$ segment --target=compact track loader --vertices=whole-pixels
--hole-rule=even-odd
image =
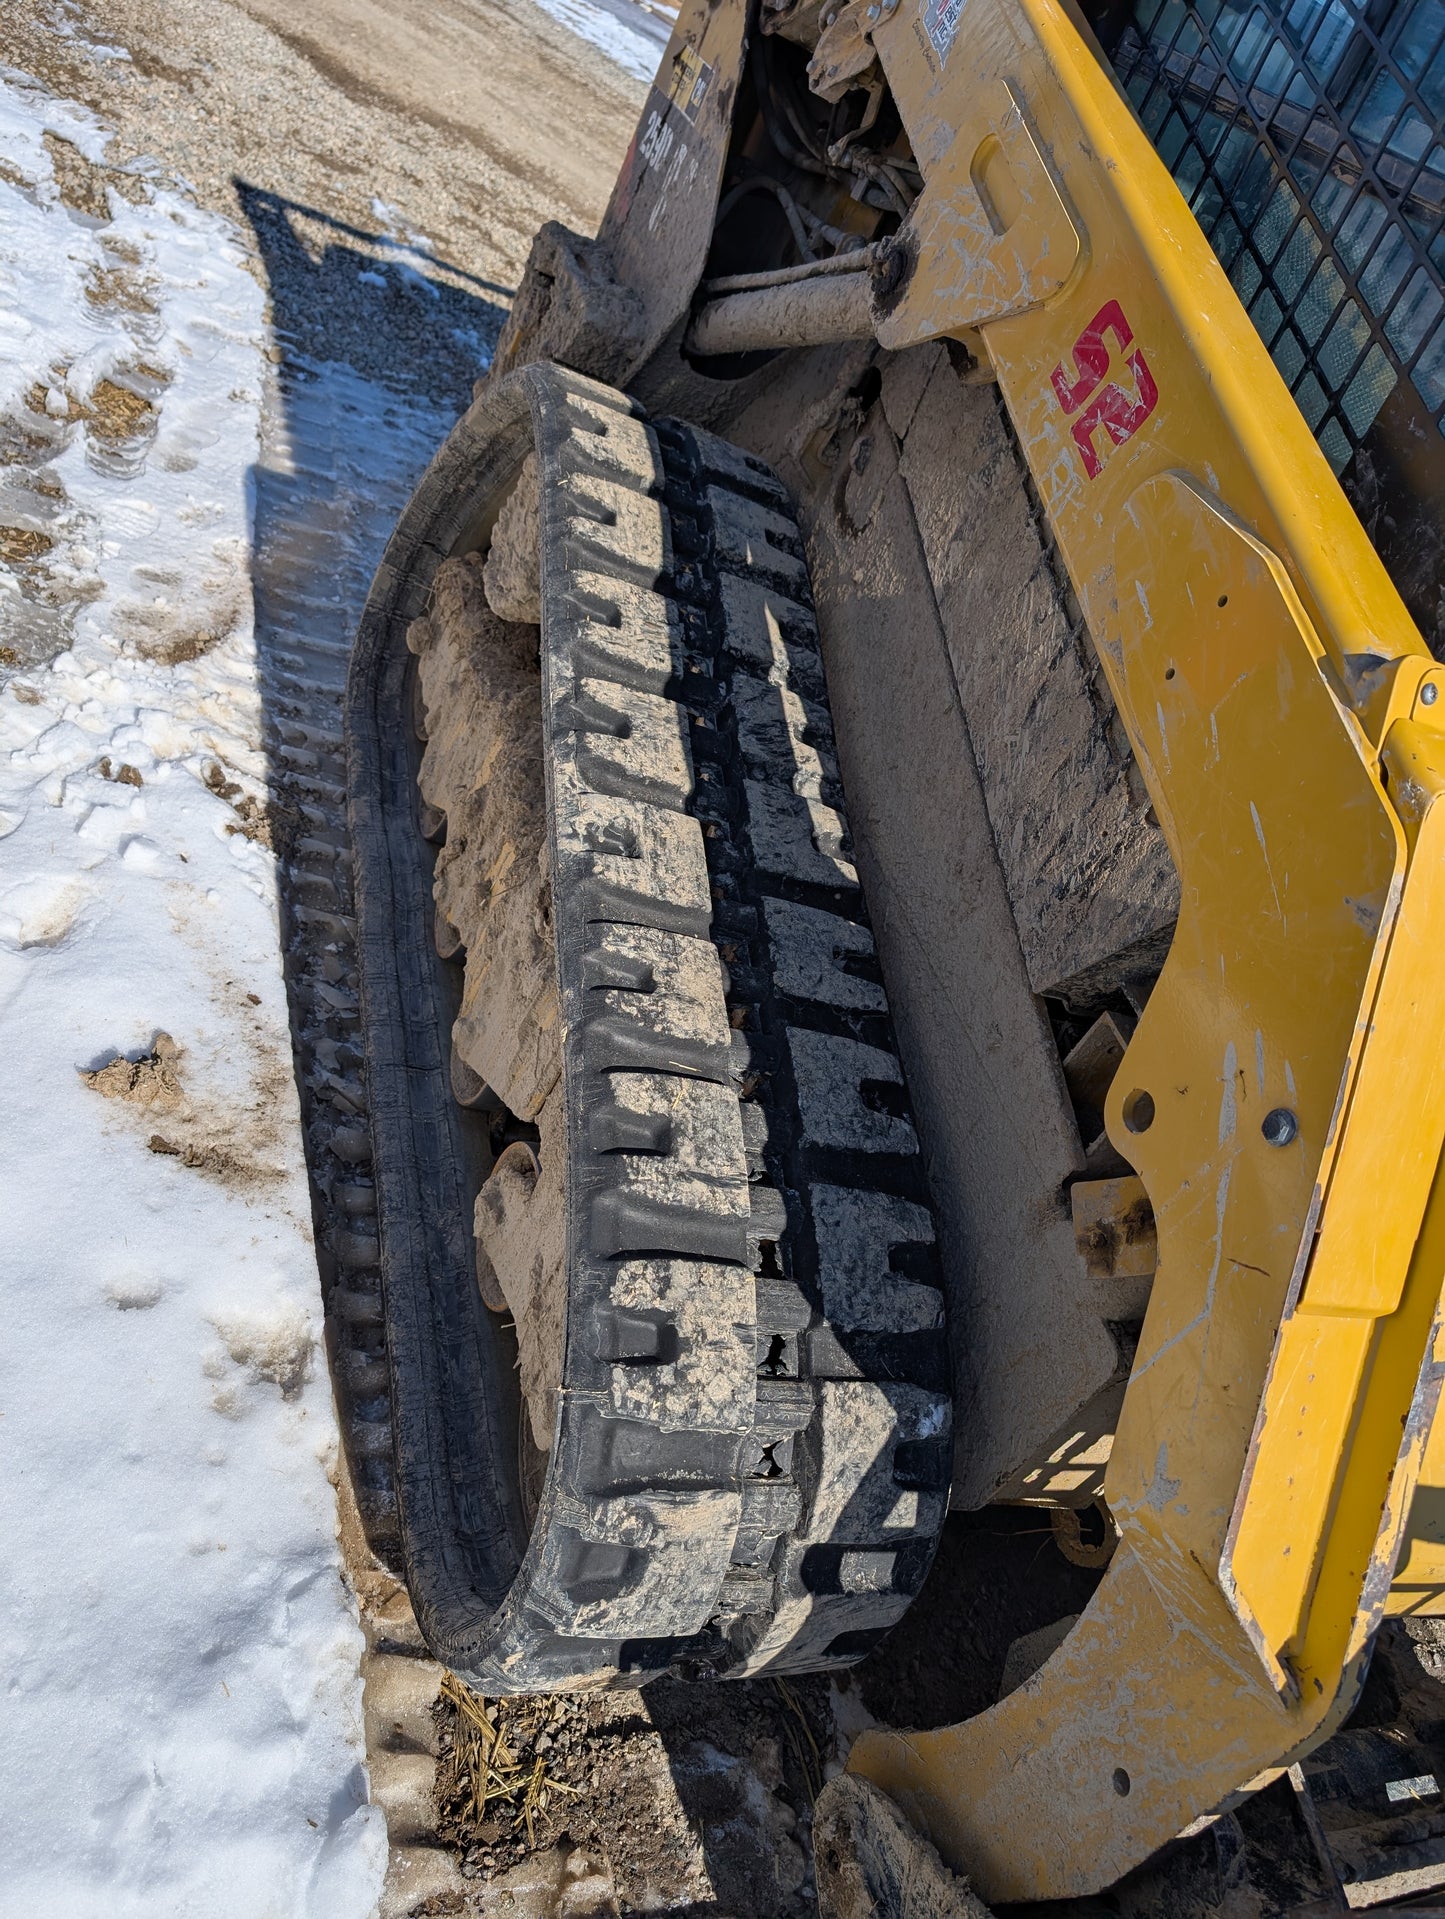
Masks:
[[[378,1252],[348,1255],[333,1316],[359,1502],[375,1548],[403,1569],[427,1643],[479,1688],[506,1693],[843,1668],[866,1657],[922,1587],[948,1507],[1034,1506],[1099,1584],[1081,1615],[1016,1648],[999,1702],[954,1727],[859,1736],[819,1877],[859,1912],[924,1902],[902,1815],[990,1903],[1090,1896],[1251,1802],[1292,1808],[1322,1911],[1445,1887],[1445,1714],[1398,1680],[1346,1731],[1386,1616],[1445,1613],[1444,1034],[1445,697],[1445,18],[1438,1],[686,0],[597,238],[543,228],[490,371],[397,526],[366,607],[347,696],[351,823]],[[889,1893],[863,1851],[870,1817],[903,1860]],[[1280,1863],[1252,1913],[1308,1905]]]

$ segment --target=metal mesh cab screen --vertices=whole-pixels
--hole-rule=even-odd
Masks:
[[[1113,70],[1195,215],[1434,652],[1445,657],[1445,0],[1296,0],[1294,5],[1223,4],[1219,0],[1101,0],[1086,11]]]

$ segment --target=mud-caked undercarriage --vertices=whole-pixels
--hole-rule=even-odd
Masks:
[[[389,1363],[399,1387],[415,1349],[476,1394],[479,1419],[463,1437],[505,1490],[485,1512],[464,1480],[443,1499],[459,1439],[442,1421],[397,1425],[400,1518],[409,1569],[434,1552],[453,1577],[416,1596],[423,1629],[451,1663],[490,1691],[611,1683],[671,1668],[700,1673],[806,1670],[861,1657],[921,1585],[946,1502],[952,1441],[933,1225],[874,951],[849,850],[805,570],[785,494],[763,464],[578,378],[538,367],[488,390],[451,442],[400,531],[417,553],[405,591],[371,612],[352,689],[352,749],[390,758],[373,814],[353,803],[367,1015],[390,992],[406,1051],[368,1068],[379,1204],[414,1222],[415,1245],[386,1243],[386,1287],[419,1303],[418,1323],[393,1332]],[[409,883],[416,899],[408,940],[370,908]],[[417,1204],[403,1183],[437,1176],[439,1137],[455,1186]],[[413,745],[395,723],[394,688],[425,738]],[[531,571],[511,550],[532,528]],[[493,520],[490,558],[472,540]],[[423,835],[442,841],[430,876]]]

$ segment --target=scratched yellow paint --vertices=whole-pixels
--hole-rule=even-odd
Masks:
[[[937,278],[948,274],[951,331],[1010,312],[1026,310],[1065,287],[1079,263],[1082,241],[1019,103],[1006,81],[996,80],[971,102],[970,124],[955,131],[940,154],[910,228],[919,259],[932,265],[911,277],[897,305],[880,320],[877,331],[882,346],[895,351],[938,336]],[[1005,227],[1003,209],[1019,212]]]
[[[1408,754],[1416,787],[1432,801],[1423,811],[1381,981],[1370,1009],[1370,1031],[1339,1127],[1341,1142],[1329,1175],[1314,1254],[1298,1303],[1282,1331],[1250,1470],[1239,1499],[1229,1558],[1230,1578],[1248,1602],[1265,1657],[1290,1656],[1296,1669],[1315,1668],[1311,1615],[1355,1610],[1360,1596],[1351,1578],[1316,1588],[1337,1489],[1352,1466],[1350,1436],[1354,1418],[1383,1387],[1365,1371],[1377,1354],[1377,1327],[1400,1309],[1445,1130],[1445,1053],[1433,1028],[1438,1017],[1440,953],[1445,949],[1445,810],[1432,802],[1445,787],[1445,741],[1432,726],[1400,721],[1385,742],[1385,766],[1397,770]],[[1406,1376],[1395,1383],[1409,1405],[1430,1328],[1420,1327],[1421,1348],[1405,1355]]]
[[[1445,1419],[1440,1419],[1437,1399],[1424,1443],[1418,1480],[1410,1500],[1405,1529],[1386,1605],[1386,1612],[1430,1616],[1445,1615]],[[1433,1370],[1437,1379],[1445,1378],[1445,1325],[1437,1318]]]

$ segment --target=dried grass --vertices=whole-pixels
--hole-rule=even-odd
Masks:
[[[138,393],[107,378],[102,378],[91,391],[88,413],[89,431],[98,438],[115,442],[130,440],[145,430],[154,413],[151,402]]]
[[[159,310],[151,294],[150,284],[125,267],[102,268],[97,265],[92,267],[85,283],[85,295],[91,305],[104,310],[119,310],[147,316],[154,316]]]
[[[51,551],[55,543],[52,536],[42,531],[0,524],[0,560],[10,565],[22,565],[37,560]]]
[[[508,1744],[502,1721],[501,1702],[489,1703],[449,1671],[442,1678],[441,1695],[456,1709],[457,1725],[452,1748],[445,1761],[448,1778],[443,1790],[446,1796],[461,1795],[466,1816],[478,1827],[489,1812],[504,1806],[512,1811],[512,1832],[525,1828],[529,1846],[535,1844],[536,1821],[548,1811],[553,1793],[580,1797],[578,1790],[549,1773],[545,1756],[539,1755],[529,1763],[518,1760]]]
[[[783,1724],[803,1776],[811,1805],[815,1803],[824,1782],[823,1760],[806,1713],[796,1694],[783,1678],[775,1678],[773,1683],[786,1708]]]
[[[47,399],[51,390],[60,390],[67,408],[65,420],[59,424],[70,424],[84,417],[85,410],[74,396],[65,389],[63,383],[69,368],[56,368],[52,383],[34,382],[25,394],[25,404],[32,413],[45,418],[53,417],[47,414]],[[48,448],[50,441],[30,435],[25,443],[38,450]]]

